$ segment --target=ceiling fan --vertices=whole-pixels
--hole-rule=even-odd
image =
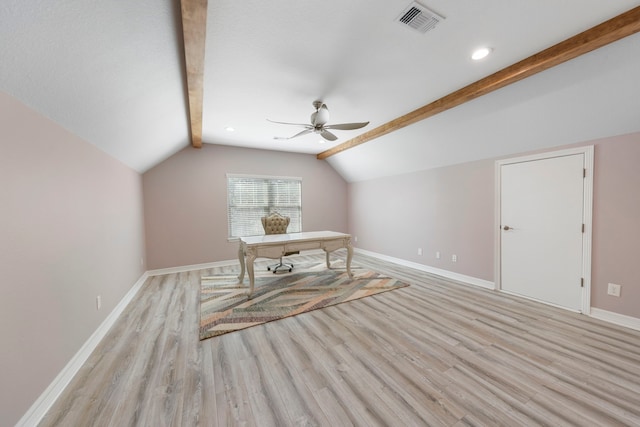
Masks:
[[[279,139],[286,140],[307,134],[312,133],[318,134],[328,141],[333,141],[337,140],[337,136],[330,132],[329,129],[342,130],[352,130],[359,129],[369,124],[369,122],[351,123],[347,123],[328,125],[327,124],[329,120],[329,112],[327,106],[321,101],[315,100],[312,105],[317,110],[311,114],[310,120],[311,124],[304,124],[280,122],[267,119],[269,121],[273,123],[298,126],[304,127],[305,129],[298,133],[290,137],[274,137],[274,139]]]

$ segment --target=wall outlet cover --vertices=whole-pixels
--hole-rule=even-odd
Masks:
[[[607,290],[607,294],[612,296],[619,297],[620,297],[621,293],[621,285],[610,283],[609,282]]]

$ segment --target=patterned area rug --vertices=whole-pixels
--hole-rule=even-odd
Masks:
[[[318,262],[296,264],[293,273],[274,274],[256,266],[256,276],[254,292],[251,301],[247,297],[249,277],[245,276],[244,285],[238,286],[237,275],[215,275],[201,280],[200,305],[200,340],[325,307],[401,288],[409,285],[393,278],[352,265],[353,280],[349,280],[343,260],[332,260],[331,270],[327,268],[324,261]]]

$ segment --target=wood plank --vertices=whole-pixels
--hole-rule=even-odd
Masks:
[[[366,360],[362,360],[362,364],[367,366],[368,372],[377,377],[380,382],[386,386],[380,392],[391,401],[398,401],[396,405],[406,404],[404,411],[414,412],[427,425],[452,424],[464,415],[464,410],[450,403],[441,404],[446,399],[442,392],[442,384],[449,384],[439,373],[434,374],[432,365],[426,360],[421,360],[417,364],[412,343],[398,338],[398,334],[385,334],[385,338],[372,336],[366,332],[366,328],[358,328],[353,330],[354,339],[348,341],[343,345],[355,358],[364,353],[371,354]],[[377,341],[382,338],[390,343],[391,347],[384,348],[379,346]],[[367,315],[365,320],[370,321],[371,316]],[[424,381],[425,377],[430,377],[430,381]],[[345,308],[337,306],[337,310]]]
[[[543,71],[587,53],[640,31],[640,6],[628,11],[516,63],[424,106],[322,152],[317,155],[317,159],[322,160],[339,153],[364,143],[443,112]]]
[[[196,148],[202,148],[202,124],[203,96],[204,64],[206,33],[206,24],[208,0],[181,0],[181,8],[185,58],[189,108],[190,128],[192,146]]]
[[[244,425],[248,426],[339,425],[640,425],[640,332],[507,294],[479,288],[356,253],[353,263],[412,283],[410,287],[345,303],[202,341],[198,339],[198,313],[200,276],[232,272],[227,266],[159,276],[149,279],[42,421],[40,427],[67,425]],[[324,262],[323,254],[298,255],[293,262]]]
[[[348,378],[346,373],[350,368],[334,349],[341,344],[317,347],[314,354],[321,371],[327,378],[326,383],[329,384],[329,388],[340,404],[339,410],[345,413],[352,425],[389,425],[384,422],[384,415],[379,412],[375,405],[371,406],[369,393],[357,387]],[[319,328],[317,320],[312,316],[299,316],[298,320],[308,328],[308,337],[323,342],[322,335],[318,335],[318,331],[326,330],[326,326]],[[325,413],[331,413],[332,408],[324,408]]]

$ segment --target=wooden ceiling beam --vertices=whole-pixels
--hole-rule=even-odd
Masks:
[[[600,24],[484,78],[411,112],[364,133],[354,138],[318,154],[317,159],[325,159],[331,156],[420,121],[455,107],[565,62],[640,31],[640,6],[639,6]]]
[[[208,5],[208,0],[181,0],[181,11],[185,56],[189,109],[191,142],[193,147],[202,148],[202,124],[204,65],[207,9]]]

